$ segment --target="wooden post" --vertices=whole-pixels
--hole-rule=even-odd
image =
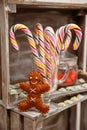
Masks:
[[[86,72],[87,62],[87,15],[85,15],[85,24],[84,37],[84,49],[83,52],[84,50],[83,63],[83,71]]]
[[[9,130],[9,121],[8,123],[9,119],[7,112],[7,109],[0,105],[0,130]]]
[[[76,130],[80,130],[80,121],[81,109],[81,102],[79,102],[77,103],[76,114]]]
[[[2,98],[3,102],[7,107],[8,101],[8,91],[9,81],[10,83],[9,78],[10,80],[9,73],[9,35],[8,31],[9,29],[8,24],[9,26],[8,19],[8,13],[9,12],[5,11],[6,4],[5,0],[1,0],[1,4],[0,2],[1,6],[1,13],[2,15],[0,19],[1,21],[1,60],[2,74]]]
[[[23,127],[24,123],[22,122],[22,118],[23,119],[21,115],[15,112],[11,111],[10,114],[11,121],[10,119],[11,123],[11,127],[10,125],[11,129],[12,130],[23,130]]]

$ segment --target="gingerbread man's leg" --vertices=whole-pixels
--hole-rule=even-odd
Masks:
[[[30,107],[31,109],[31,103],[28,97],[27,100],[18,104],[18,109],[21,111],[25,111],[29,109]]]
[[[41,99],[38,99],[36,103],[36,107],[41,113],[46,114],[49,110],[49,106],[43,103]]]

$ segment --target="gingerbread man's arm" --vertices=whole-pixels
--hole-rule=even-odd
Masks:
[[[24,82],[21,82],[20,84],[20,88],[27,92],[30,90],[30,85]]]
[[[42,84],[39,84],[37,87],[39,92],[41,93],[48,92],[50,90],[50,86],[46,83]]]

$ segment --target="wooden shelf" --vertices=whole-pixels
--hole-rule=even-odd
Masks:
[[[77,104],[82,102],[86,100],[87,100],[87,95],[84,95],[83,98],[79,99],[71,104],[65,105],[67,106],[60,107],[56,106],[58,105],[54,103],[51,103],[57,107],[57,110],[56,108],[54,112],[50,111],[49,112],[48,114],[44,115],[43,115],[40,113],[34,110],[32,110],[25,112],[20,112],[17,108],[13,108],[12,110],[24,116],[28,117],[32,120],[40,119],[45,120],[43,119],[48,118],[54,115],[56,115],[56,114],[61,112],[67,109],[73,107],[71,106],[77,105]]]
[[[19,54],[14,51],[10,43],[9,36],[9,30],[10,28],[13,24],[22,23],[29,27],[32,30],[35,23],[38,22],[42,22],[43,26],[45,27],[49,25],[53,26],[54,30],[55,29],[67,23],[75,23],[79,25],[82,29],[83,31],[83,38],[82,43],[78,51],[75,53],[78,57],[78,63],[79,69],[81,69],[84,73],[86,72],[87,64],[87,51],[86,53],[87,40],[86,36],[87,32],[87,0],[75,0],[77,1],[71,0],[63,0],[61,3],[61,0],[50,0],[52,1],[46,0],[2,0],[0,2],[0,16],[1,20],[0,25],[0,41],[1,45],[0,48],[1,52],[0,59],[1,59],[0,64],[0,114],[0,129],[7,130],[35,130],[43,128],[43,123],[46,119],[47,121],[47,126],[50,123],[49,118],[56,117],[56,121],[58,117],[59,119],[59,115],[61,112],[59,123],[60,123],[60,127],[55,129],[59,129],[64,130],[70,127],[74,130],[72,121],[71,126],[67,127],[70,123],[71,118],[75,122],[74,126],[76,126],[76,130],[80,130],[80,119],[81,119],[78,115],[83,114],[82,119],[86,114],[82,113],[81,109],[83,106],[83,110],[87,113],[86,111],[87,95],[86,95],[81,99],[72,103],[61,108],[58,108],[58,103],[53,102],[53,106],[56,106],[54,111],[48,111],[50,112],[46,115],[42,115],[41,113],[35,111],[21,112],[17,109],[17,104],[14,104],[11,108],[9,105],[9,87],[12,82],[16,83],[25,78],[20,76],[25,76],[25,70],[29,72],[29,68],[30,70],[32,66],[32,60],[29,52],[28,51],[28,46],[24,37],[20,36],[21,32],[18,32],[19,36],[18,38],[17,36],[18,43],[21,47],[20,50]],[[59,91],[57,91],[52,95],[50,95],[53,100],[53,101],[57,98],[63,98],[67,97],[68,98],[79,93],[83,94],[87,93],[87,88],[82,89],[74,91],[68,91],[59,93]],[[73,109],[75,106],[75,111],[76,115],[73,119],[71,115],[68,114],[73,113]],[[87,127],[86,123],[87,117],[85,117],[82,128]],[[66,118],[67,125],[63,126],[65,120]],[[87,82],[87,75],[86,74],[85,78]],[[4,124],[3,125],[3,120],[5,120]],[[53,121],[55,119],[54,118],[51,120]],[[29,63],[27,61],[30,59]],[[62,113],[65,112],[65,115]],[[23,42],[22,47],[21,45]],[[66,111],[71,110],[68,112]],[[23,65],[23,67],[20,66]]]
[[[26,7],[35,8],[58,8],[56,9],[60,8],[59,9],[65,8],[63,9],[87,9],[87,3],[83,4],[85,3],[68,3],[64,2],[66,3],[62,2],[58,2],[54,1],[50,2],[46,1],[31,1],[33,0],[29,1],[14,1],[16,0],[12,1],[12,0],[7,3],[12,4],[17,4],[17,7],[18,5],[21,9],[21,5]]]

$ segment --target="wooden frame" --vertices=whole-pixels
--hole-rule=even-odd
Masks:
[[[78,2],[80,1],[76,0],[78,1],[71,0],[67,0],[69,1],[62,0],[64,1],[62,3],[61,0],[56,0],[54,1],[50,0],[52,1],[45,0],[47,1],[39,0],[8,0],[8,5],[9,3],[12,4],[19,4],[20,6],[20,4],[28,6],[32,6],[33,4],[33,8],[36,6],[38,6],[39,9],[39,7],[50,8],[48,7],[55,8],[67,8],[71,9],[69,8],[73,9],[77,8],[80,9],[78,8],[86,9],[87,5],[87,3],[85,0],[83,1]]]
[[[82,11],[77,14],[84,17],[84,19],[82,22],[83,25],[84,23],[84,27],[83,28],[85,29],[84,34],[84,40],[83,53],[81,61],[81,68],[85,74],[87,65],[87,62],[86,55],[87,57],[86,47],[87,39],[86,41],[87,29],[87,15],[85,15],[85,10],[87,9],[87,5],[85,3],[86,1],[82,2],[85,4],[78,3],[81,1],[77,1],[76,5],[73,1],[70,3],[60,3],[60,1],[56,2],[52,1],[53,2],[43,1],[38,1],[18,0],[8,0],[8,2],[5,0],[1,0],[0,3],[0,20],[1,18],[0,27],[0,35],[1,53],[1,83],[0,92],[1,90],[0,97],[0,112],[1,110],[0,118],[0,129],[7,130],[15,130],[13,129],[20,130],[30,130],[45,129],[45,127],[43,127],[43,124],[45,120],[48,121],[47,118],[49,117],[49,118],[54,116],[54,117],[59,113],[63,112],[69,108],[72,109],[73,106],[72,105],[65,108],[61,110],[56,112],[51,116],[46,117],[41,116],[40,118],[34,119],[35,118],[31,119],[31,117],[27,114],[19,112],[16,108],[12,109],[10,108],[9,103],[9,98],[8,94],[9,90],[10,80],[9,55],[9,27],[12,25],[8,25],[11,23],[12,24],[9,20],[9,16],[11,15],[11,17],[10,19],[13,20],[13,18],[17,18],[19,17],[14,14],[17,13],[17,9],[20,8],[27,9],[29,8],[36,9],[34,8],[39,9],[43,8],[46,9],[63,9],[72,9],[70,10],[77,9]],[[81,127],[80,125],[82,114],[82,108],[81,104],[85,101],[85,103],[87,99],[86,97],[83,101],[79,101],[74,104],[76,107],[76,121],[74,127],[76,130],[80,130],[80,128],[83,128],[83,123]],[[66,113],[67,122],[68,120],[69,122],[67,115]],[[73,122],[74,118],[72,115],[72,120]],[[12,12],[13,14],[15,16],[12,16]],[[80,56],[80,53],[77,55]],[[2,121],[2,119],[1,117],[3,117],[3,119]],[[70,126],[70,130],[72,129]],[[4,123],[3,125],[3,121],[4,120]],[[69,94],[66,95],[69,96]],[[61,123],[63,121],[62,119]],[[84,124],[85,126],[87,125],[85,124]],[[18,13],[21,14],[23,13]],[[15,23],[14,20],[13,22]],[[86,89],[85,92],[87,91]],[[75,92],[74,95],[76,94]],[[71,125],[72,127],[72,122]],[[66,126],[67,128],[67,123]],[[9,111],[8,109],[9,107]],[[85,118],[84,120],[86,120]],[[72,3],[74,4],[71,4]],[[87,75],[86,76],[87,78]]]
[[[2,59],[1,57],[1,62],[2,66],[1,64],[2,68],[2,98],[4,104],[5,102],[6,107],[8,103],[8,99],[7,96],[8,98],[8,93],[9,79],[9,57],[6,55],[9,55],[9,51],[8,40],[9,42],[8,37],[8,14],[5,10],[6,4],[8,4],[4,2],[6,1],[1,1],[0,5],[1,3],[1,14],[2,14],[1,18],[2,16],[1,21],[2,19],[1,24],[2,28],[1,29],[1,49],[2,47],[1,55]]]

